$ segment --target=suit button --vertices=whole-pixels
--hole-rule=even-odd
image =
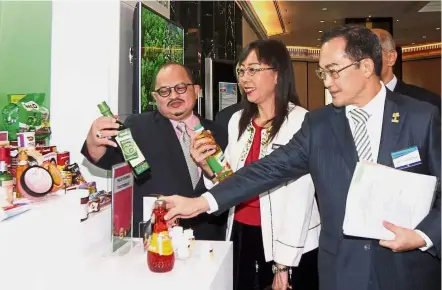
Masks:
[[[364,245],[364,249],[365,251],[369,251],[371,247],[369,244],[365,244],[367,245]]]

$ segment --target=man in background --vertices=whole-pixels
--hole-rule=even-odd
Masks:
[[[392,36],[387,30],[377,29],[371,29],[372,32],[378,36],[382,49],[382,66],[381,79],[388,89],[413,98],[433,104],[441,110],[441,97],[434,93],[418,86],[407,84],[397,78],[393,72],[393,66],[395,65],[397,58],[396,46]]]
[[[234,113],[244,108],[241,102],[237,103],[229,106],[223,109],[216,114],[215,118],[215,122],[222,126],[225,130],[227,133],[228,131],[228,124],[230,120],[230,119]],[[238,66],[238,62],[235,67],[235,76],[239,65]],[[241,97],[243,93],[239,88]]]
[[[228,126],[230,119],[234,113],[242,109],[243,109],[241,101],[237,103],[229,106],[223,109],[216,114],[215,121],[217,123],[222,127],[224,128],[227,133],[228,131]]]
[[[125,122],[125,126],[131,129],[132,136],[151,167],[150,175],[143,180],[135,180],[133,203],[133,218],[134,236],[139,236],[139,223],[143,221],[143,198],[148,196],[169,195],[179,192],[188,197],[197,197],[206,190],[202,179],[201,172],[191,159],[190,154],[190,137],[195,134],[194,127],[200,123],[207,129],[212,132],[217,143],[224,149],[227,144],[227,134],[220,126],[210,121],[202,119],[193,112],[200,86],[194,83],[191,72],[182,64],[170,63],[160,67],[155,80],[155,91],[151,93],[155,99],[158,110],[129,116]],[[93,122],[82,150],[82,154],[93,164],[105,170],[111,170],[112,166],[124,161],[121,151],[113,141],[108,138],[116,135],[118,126],[114,118],[106,117],[100,117]],[[226,216],[219,217],[203,215],[194,219],[179,222],[185,228],[192,227],[196,239],[213,240],[224,240],[225,232]]]

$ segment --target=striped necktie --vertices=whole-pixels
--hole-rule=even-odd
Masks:
[[[366,124],[370,116],[367,112],[359,108],[357,108],[350,111],[351,118],[356,128],[353,131],[353,136],[356,148],[358,155],[360,161],[364,161],[362,160],[373,162],[373,158],[372,153],[371,146]]]
[[[177,124],[177,128],[181,134],[180,133],[179,139],[184,155],[187,165],[190,177],[192,182],[193,188],[195,188],[200,178],[198,168],[197,166],[192,159],[190,153],[191,138],[187,131],[185,122],[180,122]]]

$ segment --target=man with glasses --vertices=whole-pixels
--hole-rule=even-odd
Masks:
[[[383,63],[381,75],[381,79],[387,88],[392,91],[409,96],[418,100],[425,101],[438,107],[440,112],[441,106],[441,97],[434,93],[423,88],[410,84],[404,82],[396,77],[393,72],[393,67],[395,64],[397,59],[397,55],[395,42],[391,34],[387,30],[377,29],[371,29],[372,32],[378,36],[382,49],[382,63]]]
[[[167,195],[179,192],[188,197],[196,197],[205,191],[204,183],[199,169],[190,157],[190,137],[195,134],[194,127],[200,123],[207,129],[212,132],[217,143],[224,149],[227,144],[227,133],[219,125],[199,117],[193,111],[200,88],[194,81],[188,68],[180,64],[171,63],[163,66],[159,69],[155,81],[155,89],[152,93],[157,105],[158,110],[130,116],[126,119],[125,124],[130,129],[134,139],[151,167],[151,174],[144,180],[135,180],[134,195],[134,211],[133,216],[135,237],[139,235],[139,223],[143,221],[143,197],[154,195]],[[95,165],[109,171],[113,165],[123,161],[123,157],[119,149],[112,146],[113,141],[105,137],[115,136],[117,126],[113,118],[101,117],[93,122],[82,150],[83,155]],[[226,216],[221,217],[204,215],[191,220],[182,220],[179,225],[192,228],[196,239],[215,240],[224,240]]]
[[[319,242],[318,268],[320,290],[327,290],[432,290],[441,289],[441,213],[440,186],[436,193],[433,207],[430,212],[414,230],[386,222],[382,225],[395,234],[394,240],[377,240],[347,236],[342,233],[348,192],[357,161],[370,161],[394,168],[391,153],[414,147],[419,151],[421,162],[404,170],[411,172],[441,177],[441,121],[439,111],[432,105],[387,90],[380,80],[382,65],[382,49],[376,36],[365,27],[356,25],[347,25],[335,28],[323,36],[317,73],[332,96],[333,104],[308,113],[305,118],[301,130],[296,133],[288,144],[280,147],[267,156],[243,168],[198,198],[190,199],[178,195],[163,197],[170,209],[165,219],[188,218],[204,212],[220,212],[291,180],[310,174],[314,182],[319,204],[322,226]]]

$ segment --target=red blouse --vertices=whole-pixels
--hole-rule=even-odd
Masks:
[[[258,196],[246,202],[242,203],[235,208],[235,213],[234,217],[235,221],[240,222],[244,224],[255,226],[261,226],[260,201]],[[255,130],[252,144],[248,155],[245,161],[244,166],[245,166],[259,159],[260,155],[261,143],[261,135],[263,128],[259,126],[252,120],[252,124]]]

